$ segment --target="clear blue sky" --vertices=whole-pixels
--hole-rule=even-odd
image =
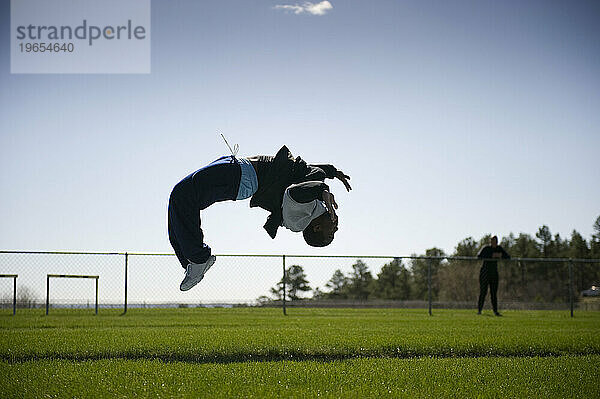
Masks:
[[[589,239],[595,218],[600,215],[600,27],[600,4],[595,1],[332,1],[333,8],[324,15],[298,14],[273,7],[283,1],[188,1],[152,1],[152,72],[148,75],[11,75],[9,55],[9,1],[0,1],[0,248],[18,250],[171,251],[166,232],[167,201],[172,186],[183,177],[227,152],[216,130],[241,146],[240,155],[273,154],[284,144],[310,162],[330,162],[352,176],[353,191],[347,194],[340,183],[330,183],[340,207],[340,229],[332,246],[324,249],[307,248],[300,235],[281,229],[274,241],[261,228],[268,213],[244,203],[220,203],[202,213],[206,237],[216,253],[380,254],[405,255],[435,246],[451,252],[459,239],[486,234],[534,233],[542,223],[564,236],[576,229]]]

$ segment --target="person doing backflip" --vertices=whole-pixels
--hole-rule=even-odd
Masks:
[[[200,211],[217,202],[230,200],[235,201],[250,198],[250,207],[260,207],[270,212],[264,227],[271,238],[275,238],[278,228],[283,226],[295,232],[302,232],[307,245],[318,247],[326,246],[331,243],[338,228],[338,218],[335,211],[338,206],[324,179],[328,178],[341,180],[347,190],[352,190],[349,181],[350,177],[330,164],[308,164],[300,157],[294,158],[287,147],[283,146],[275,156],[257,156],[246,158],[239,158],[234,155],[224,156],[204,167],[190,174],[175,185],[170,195],[168,210],[168,230],[169,240],[179,261],[185,270],[185,276],[180,286],[181,291],[187,291],[199,283],[217,258],[211,254],[211,248],[205,243],[200,218]]]
[[[483,259],[479,277],[480,287],[480,293],[478,303],[478,314],[481,314],[489,284],[492,305],[495,316],[502,316],[498,311],[497,298],[498,283],[499,281],[497,265],[497,259],[510,259],[510,255],[499,245],[497,235],[490,238],[490,245],[487,245],[482,248],[476,256]]]

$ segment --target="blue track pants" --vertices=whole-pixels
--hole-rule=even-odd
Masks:
[[[169,198],[168,217],[168,232],[170,242],[180,262],[184,268],[191,262],[196,263],[204,263],[211,256],[211,249],[203,240],[203,233],[201,228],[200,211],[217,202],[231,200],[236,200],[240,184],[241,168],[237,160],[231,156],[225,156],[187,176],[174,187]]]

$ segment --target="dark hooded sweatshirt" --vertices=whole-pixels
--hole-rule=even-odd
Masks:
[[[323,182],[325,178],[335,178],[337,170],[334,166],[327,164],[309,165],[300,157],[294,158],[287,147],[283,146],[275,156],[257,156],[248,158],[256,171],[258,180],[258,188],[250,201],[250,207],[260,207],[270,212],[264,227],[271,238],[275,238],[278,229],[282,224],[283,220],[282,211],[283,196],[286,189],[291,185],[309,181],[318,181]],[[326,189],[327,185],[323,184],[319,190]]]

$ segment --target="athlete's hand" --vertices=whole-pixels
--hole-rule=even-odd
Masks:
[[[341,180],[348,192],[352,189],[348,181],[349,179],[350,181],[350,177],[342,172],[343,171],[338,170],[335,177],[340,180]]]
[[[337,217],[335,211],[338,207],[337,203],[335,202],[334,195],[325,189],[323,192],[323,200],[333,222]]]

